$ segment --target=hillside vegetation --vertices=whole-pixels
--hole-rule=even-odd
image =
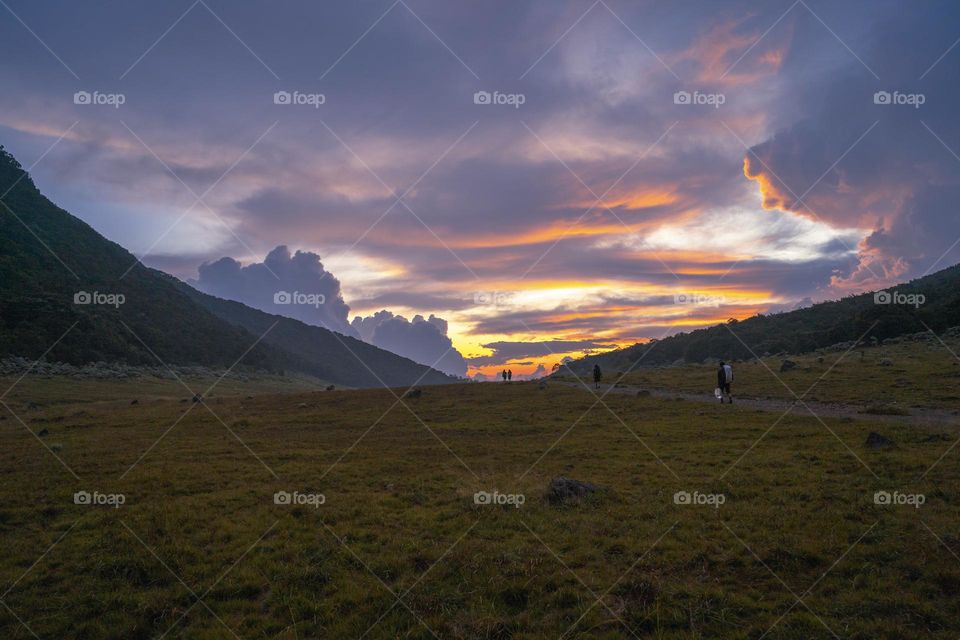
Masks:
[[[0,357],[17,356],[79,365],[99,361],[151,366],[162,364],[246,368],[273,372],[294,371],[352,387],[395,386],[453,382],[453,378],[363,342],[290,319],[274,316],[202,294],[166,274],[143,266],[133,255],[45,198],[16,160],[0,148],[0,285]],[[101,302],[77,304],[77,295],[101,296]]]
[[[625,371],[635,366],[654,366],[667,364],[698,363],[713,359],[746,360],[754,357],[782,354],[799,354],[859,340],[876,342],[899,336],[932,330],[938,333],[960,325],[960,264],[928,276],[886,290],[891,297],[890,304],[877,304],[875,293],[856,295],[790,312],[756,316],[740,321],[732,320],[726,324],[675,335],[664,339],[573,361],[567,365],[574,373],[587,373],[598,363],[603,370]],[[898,303],[892,299],[894,292],[903,300],[907,296],[923,296],[923,304]]]

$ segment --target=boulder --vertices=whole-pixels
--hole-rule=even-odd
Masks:
[[[598,491],[598,487],[593,484],[561,476],[552,479],[548,488],[546,496],[548,502],[555,505],[578,501]]]
[[[780,372],[786,372],[794,369],[798,366],[796,362],[787,359],[782,362],[780,369]]]
[[[335,390],[335,385],[331,384],[326,387],[326,391],[331,391]]]
[[[413,388],[406,391],[403,396],[405,398],[420,398],[422,395],[422,390],[419,388]]]
[[[870,432],[865,442],[866,446],[872,449],[880,449],[892,447],[894,445],[893,441],[875,432]]]

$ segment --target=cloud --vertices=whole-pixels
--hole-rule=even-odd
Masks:
[[[874,24],[868,41],[859,44],[863,59],[880,72],[878,80],[854,58],[790,97],[792,109],[799,105],[804,117],[779,127],[774,134],[751,148],[744,158],[744,175],[756,183],[765,207],[824,222],[836,228],[860,228],[864,235],[854,246],[858,260],[837,270],[831,284],[840,289],[865,289],[912,277],[955,263],[959,254],[953,243],[960,235],[960,221],[954,212],[960,197],[960,175],[953,149],[960,139],[960,125],[953,114],[960,95],[960,68],[946,59],[934,64],[956,36],[952,31],[960,12],[956,5],[935,2],[928,12],[899,14]],[[923,96],[921,105],[884,103],[884,95]]]
[[[262,262],[244,266],[233,258],[225,257],[211,263],[204,263],[198,268],[199,278],[191,283],[201,291],[219,297],[237,301],[263,311],[296,319],[309,324],[320,326],[350,336],[356,335],[348,322],[349,307],[342,298],[339,280],[325,270],[317,253],[298,251],[292,255],[286,246],[281,245],[272,250]]]
[[[352,329],[366,342],[452,375],[465,376],[467,371],[467,362],[453,346],[447,334],[448,325],[447,321],[431,314],[427,319],[418,314],[410,321],[385,309],[366,317],[355,316],[351,324]]]
[[[468,362],[473,366],[504,364],[509,361],[521,358],[544,357],[575,351],[604,350],[615,348],[616,344],[593,340],[550,340],[537,342],[510,342],[504,341],[489,343],[481,345],[483,348],[492,350],[494,354],[469,358]]]

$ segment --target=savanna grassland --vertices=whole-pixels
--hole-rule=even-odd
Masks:
[[[177,382],[77,382],[24,378],[0,404],[0,541],[0,637],[7,638],[648,638],[956,638],[960,632],[960,518],[960,474],[955,429],[795,416],[783,417],[754,409],[621,394],[598,398],[584,390],[556,384],[518,383],[423,387],[422,396],[398,401],[389,390],[311,391],[260,383],[225,383],[199,404]],[[544,498],[556,475],[592,483],[600,490],[583,499],[555,505]],[[74,504],[78,491],[123,496],[122,506]],[[875,504],[877,491],[924,497],[922,506]],[[324,495],[324,504],[275,504],[275,492]],[[475,504],[479,491],[506,493],[521,506]],[[863,444],[872,430],[894,441],[892,448],[872,449]],[[676,492],[686,492],[705,504],[676,504]],[[193,392],[205,390],[208,380],[187,380]]]

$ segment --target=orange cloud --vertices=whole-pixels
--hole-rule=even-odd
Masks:
[[[625,195],[597,203],[595,199],[576,203],[575,206],[586,208],[623,208],[629,210],[638,210],[664,206],[676,203],[680,199],[675,192],[663,190],[651,190]]]
[[[708,31],[685,50],[671,57],[676,63],[693,62],[699,67],[695,81],[705,83],[720,83],[728,85],[748,84],[764,76],[777,73],[781,66],[793,31],[789,26],[783,27],[789,30],[785,38],[781,32],[779,41],[771,35],[761,39],[761,32],[739,32],[742,20],[722,22]]]
[[[743,167],[743,172],[746,178],[757,183],[759,188],[762,199],[761,207],[765,210],[770,210],[792,211],[791,206],[793,199],[786,190],[782,189],[780,181],[768,173],[764,165],[749,152],[744,158]],[[808,214],[807,217],[814,218],[816,217]],[[803,214],[803,210],[797,213]]]

